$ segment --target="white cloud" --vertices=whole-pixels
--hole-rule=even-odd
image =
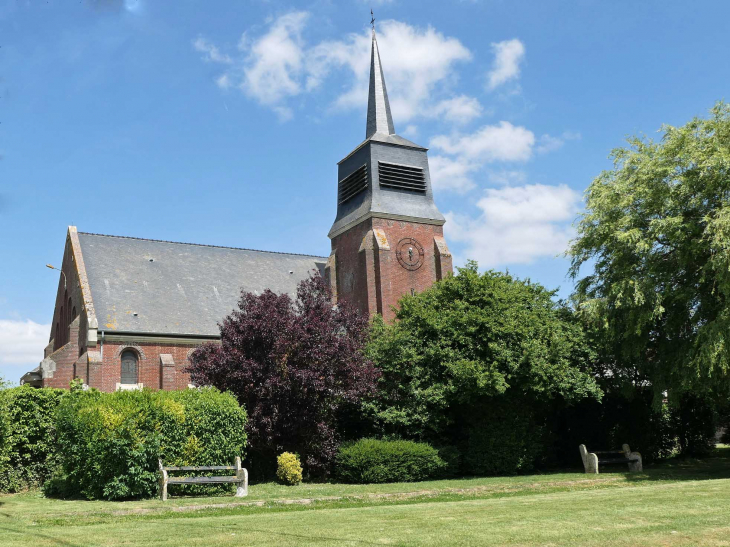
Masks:
[[[124,0],[124,8],[129,12],[134,13],[138,13],[142,11],[144,7],[142,0]]]
[[[411,138],[415,138],[418,136],[419,132],[418,126],[409,123],[401,133],[401,135],[407,137]]]
[[[230,78],[228,74],[224,74],[217,78],[216,83],[220,88],[225,90],[230,88],[231,84]]]
[[[199,37],[193,41],[193,46],[195,50],[204,53],[202,59],[207,62],[213,62],[229,64],[233,60],[227,55],[223,54],[219,51],[218,47],[210,43],[202,37]]]
[[[557,150],[563,146],[564,142],[562,139],[546,134],[545,134],[540,137],[537,149],[538,153],[546,153],[551,152]]]
[[[539,140],[536,149],[538,153],[548,153],[560,149],[565,143],[565,141],[574,140],[581,140],[581,133],[566,131],[559,137],[552,136],[548,134],[542,135]]]
[[[500,162],[523,162],[530,159],[535,143],[535,137],[532,132],[521,126],[515,126],[508,122],[502,121],[495,125],[486,125],[470,134],[439,135],[431,139],[430,144],[431,148],[440,151],[442,155],[435,155],[430,158],[431,176],[435,191],[452,191],[458,193],[464,193],[476,186],[471,176],[489,163]]]
[[[389,20],[381,23],[378,28],[378,45],[384,68],[390,103],[396,121],[408,121],[418,116],[431,117],[437,96],[455,76],[454,68],[457,63],[471,60],[471,52],[456,38],[446,37],[431,27],[420,29],[401,22]],[[353,74],[355,82],[350,89],[338,97],[335,105],[340,108],[361,108],[366,104],[369,81],[370,55],[370,31],[359,34],[351,34],[344,40],[325,42],[313,48],[313,63],[312,78],[319,81],[334,68],[347,67]],[[476,99],[472,99],[469,106],[473,112]],[[457,113],[455,104],[450,113]],[[470,99],[465,97],[459,101],[463,103]],[[441,107],[446,113],[448,103]]]
[[[26,366],[31,365],[36,366],[43,358],[43,351],[49,340],[50,325],[42,325],[29,320],[24,321],[8,320],[0,320],[0,364]]]
[[[284,106],[274,106],[273,109],[280,121],[283,122],[287,121],[293,118],[293,112],[291,108]]]
[[[471,177],[472,173],[480,168],[479,164],[460,158],[455,159],[443,156],[436,155],[429,158],[429,167],[432,186],[435,191],[451,191],[462,194],[472,189],[476,186]]]
[[[273,22],[268,32],[250,45],[244,62],[243,77],[240,87],[247,94],[264,104],[274,105],[285,97],[299,94],[301,90],[300,78],[303,72],[303,40],[301,34],[308,17],[307,12],[291,12],[280,17]]]
[[[530,263],[539,258],[553,257],[564,251],[573,234],[570,224],[577,212],[579,197],[577,193],[565,185],[554,186],[535,184],[486,190],[484,196],[476,203],[481,213],[475,218],[451,212],[447,213],[446,234],[449,239],[465,243],[465,255],[478,261],[480,266],[489,268],[507,264]]]
[[[532,132],[521,126],[515,126],[508,122],[502,121],[495,125],[488,125],[481,128],[474,133],[465,135],[441,135],[434,137],[431,141],[431,146],[448,154],[461,156],[485,163],[497,161],[527,161],[531,156],[533,147],[535,143],[535,137]]]
[[[358,34],[351,34],[342,39],[309,44],[304,41],[302,33],[308,18],[308,12],[290,12],[273,20],[264,34],[256,38],[244,32],[238,48],[242,53],[233,59],[200,36],[194,43],[195,48],[205,54],[204,60],[229,65],[216,81],[224,89],[234,85],[259,102],[273,108],[284,107],[288,98],[320,89],[327,78],[337,71],[345,70],[352,74],[346,79],[354,83],[335,98],[332,106],[336,109],[364,108],[368,96],[371,34],[369,28]],[[471,52],[456,38],[446,37],[431,27],[423,29],[392,20],[378,24],[378,43],[385,71],[391,105],[395,121],[406,122],[418,117],[432,118],[438,115],[449,121],[462,123],[482,114],[482,107],[475,98],[453,95],[449,89],[456,79],[455,64],[471,60]]]
[[[518,78],[520,73],[520,63],[524,60],[525,50],[524,44],[518,39],[513,39],[496,43],[492,43],[492,50],[494,51],[495,57],[491,70],[487,76],[488,80],[487,85],[488,89],[492,90],[509,81]]]
[[[427,114],[432,117],[441,117],[450,122],[461,124],[467,123],[482,115],[483,108],[477,99],[463,95],[449,99],[443,100],[436,104]]]
[[[520,184],[525,184],[527,177],[526,173],[524,171],[514,170],[500,170],[498,171],[491,171],[487,172],[487,178],[490,183],[504,186],[508,186]]]

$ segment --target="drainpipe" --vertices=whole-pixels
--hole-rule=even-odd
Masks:
[[[104,332],[102,329],[101,333],[100,348],[100,354],[102,362],[103,362],[103,346],[104,336]]]

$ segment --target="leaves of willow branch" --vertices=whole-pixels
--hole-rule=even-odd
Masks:
[[[696,118],[681,127],[663,126],[661,141],[635,137],[628,139],[629,146],[612,151],[614,169],[602,172],[586,191],[586,210],[577,224],[577,235],[567,253],[571,259],[571,275],[578,280],[574,297],[584,317],[604,335],[607,351],[614,355],[618,369],[632,369],[650,381],[656,390],[709,387],[728,382],[730,311],[727,304],[730,291],[730,105],[720,101],[711,111],[708,119]]]

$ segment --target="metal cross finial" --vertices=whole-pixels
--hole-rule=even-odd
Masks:
[[[373,11],[371,8],[371,24],[373,31],[374,29],[374,24],[375,20]]]

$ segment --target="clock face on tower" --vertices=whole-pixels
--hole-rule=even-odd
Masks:
[[[412,238],[404,238],[398,242],[396,250],[396,256],[401,266],[408,270],[413,271],[417,270],[422,266],[424,259],[424,251],[422,245],[416,240]]]

